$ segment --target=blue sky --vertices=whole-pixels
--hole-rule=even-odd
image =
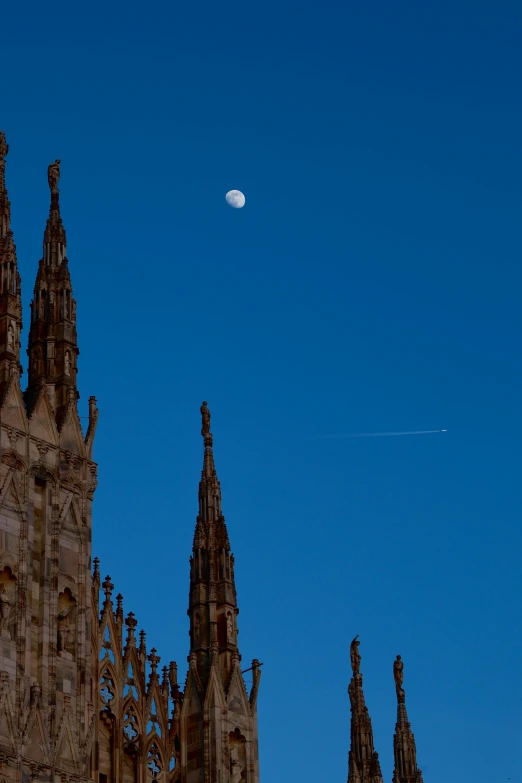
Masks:
[[[349,742],[349,642],[360,634],[365,691],[386,781],[391,779],[395,703],[392,664],[398,652],[404,657],[407,703],[425,781],[521,781],[521,436],[520,329],[522,168],[521,5],[517,2],[274,3],[152,3],[13,4],[3,9],[1,122],[10,143],[7,174],[23,287],[27,338],[28,309],[48,206],[46,166],[58,156],[62,161],[61,199],[78,314],[81,414],[94,393],[101,411],[95,454],[100,466],[94,517],[94,551],[165,663],[174,657],[184,669],[188,643],[188,569],[202,456],[199,405],[209,400],[223,503],[235,556],[243,661],[264,661],[259,703],[261,773],[265,782],[345,780]],[[447,434],[346,440],[323,437],[343,433],[443,428]],[[233,187],[247,194],[244,210],[230,210],[223,196]]]

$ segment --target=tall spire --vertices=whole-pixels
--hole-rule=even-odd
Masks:
[[[56,414],[57,423],[59,427],[68,403],[75,403],[79,396],[76,387],[77,361],[78,353],[76,326],[76,303],[72,295],[72,288],[66,253],[66,236],[60,213],[58,181],[60,176],[60,159],[48,166],[48,182],[51,194],[49,215],[44,233],[43,256],[40,261],[34,289],[34,296],[31,306],[31,322],[28,351],[29,359],[29,382],[26,395],[29,409],[33,404],[40,387],[45,385]]]
[[[394,662],[393,669],[398,704],[397,711],[397,720],[394,738],[394,753],[395,765],[393,779],[393,783],[423,783],[422,772],[417,766],[415,741],[407,715],[405,699],[405,692],[403,688],[403,662],[399,654]]]
[[[351,744],[349,756],[348,783],[382,783],[383,779],[378,755],[374,748],[372,724],[364,697],[360,667],[361,656],[358,648],[360,643],[357,635],[353,640],[350,647],[350,656],[353,675],[349,685],[348,690],[351,706]]]
[[[4,132],[0,130],[0,397],[7,384],[13,371],[19,376],[21,371],[20,362],[20,336],[22,325],[21,284],[17,265],[16,250],[13,239],[10,220],[10,206],[5,179],[5,159],[9,149]]]
[[[203,402],[200,409],[202,421],[201,431],[204,449],[202,469],[198,495],[199,506],[190,561],[190,584],[188,614],[190,621],[190,639],[189,666],[180,717],[181,754],[180,763],[180,779],[189,783],[200,783],[203,779],[216,783],[234,783],[240,780],[246,783],[259,783],[257,720],[257,696],[261,673],[259,660],[253,659],[251,668],[241,672],[237,624],[238,609],[234,573],[234,561],[221,505],[221,490],[214,462],[213,439],[210,429],[210,413],[207,403]],[[252,685],[248,694],[244,676],[247,670],[252,672]]]
[[[205,400],[200,409],[202,420],[201,432],[204,444],[203,466],[199,486],[199,513],[196,524],[191,562],[191,580],[188,615],[191,621],[191,644],[189,660],[196,661],[199,675],[204,682],[208,677],[211,665],[218,664],[222,680],[226,682],[234,662],[240,660],[237,645],[236,617],[238,613],[234,576],[234,562],[225,521],[221,509],[221,490],[214,462],[213,447],[213,437],[210,431],[210,412]]]

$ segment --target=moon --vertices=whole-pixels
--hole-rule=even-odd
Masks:
[[[237,190],[230,190],[226,195],[226,200],[229,205],[234,208],[237,209],[243,208],[246,200],[244,195],[241,191]]]

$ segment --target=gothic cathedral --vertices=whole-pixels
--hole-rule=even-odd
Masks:
[[[28,348],[28,384],[22,392],[20,359],[22,319],[21,290],[5,178],[6,139],[2,131],[0,141],[0,783],[246,783],[259,783],[259,767],[256,704],[261,672],[259,660],[251,661],[252,689],[246,688],[237,641],[237,605],[233,557],[221,505],[221,491],[215,468],[209,410],[205,401],[201,407],[204,453],[190,571],[189,609],[190,643],[188,672],[183,689],[178,683],[176,662],[160,668],[156,649],[147,650],[145,631],[136,632],[137,622],[132,612],[124,616],[121,594],[115,595],[109,575],[101,582],[98,559],[91,557],[92,504],[97,484],[97,466],[92,457],[98,414],[95,398],[90,396],[88,426],[84,435],[78,414],[76,314],[59,203],[60,160],[49,166],[50,208],[31,306]],[[352,715],[348,783],[383,783],[362,686],[357,638],[350,647],[353,675],[349,688]],[[393,665],[399,706],[394,744],[395,764],[394,783],[422,783],[413,737],[406,712],[400,656]]]

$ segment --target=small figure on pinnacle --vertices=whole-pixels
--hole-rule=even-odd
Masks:
[[[358,634],[351,643],[350,648],[350,653],[351,663],[352,669],[354,676],[360,674],[360,666],[361,656],[359,652],[358,647],[360,643],[358,640]]]
[[[50,188],[52,192],[58,192],[58,187],[57,187],[60,175],[60,160],[58,159],[53,163],[48,166],[48,183]]]
[[[402,687],[403,681],[403,663],[400,655],[399,654],[394,662],[393,669],[397,695],[398,699],[404,696],[404,691]]]
[[[204,400],[200,409],[202,417],[202,428],[201,433],[204,437],[210,433],[210,423],[211,415],[206,402]]]

